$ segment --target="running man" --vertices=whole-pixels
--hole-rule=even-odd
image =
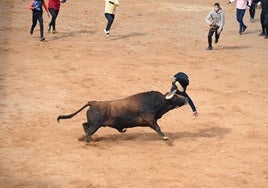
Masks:
[[[110,31],[110,29],[114,20],[115,16],[116,7],[119,6],[119,0],[104,0],[105,2],[105,16],[108,22],[105,30],[104,31],[107,37],[109,37]]]
[[[214,6],[214,8],[210,11],[205,20],[210,27],[208,33],[208,46],[207,50],[212,50],[212,37],[215,31],[215,43],[218,43],[219,38],[221,33],[222,32],[225,21],[225,16],[224,12],[219,3],[215,3]]]
[[[32,1],[29,6],[29,9],[32,10],[32,25],[30,30],[30,34],[32,35],[38,20],[40,27],[40,41],[44,41],[45,40],[44,35],[43,17],[43,11],[42,6],[44,7],[49,17],[48,9],[46,4],[44,0],[32,0]]]

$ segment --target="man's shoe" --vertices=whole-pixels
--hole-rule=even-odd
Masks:
[[[53,29],[52,34],[55,34],[59,32],[55,30],[54,30]]]
[[[263,32],[258,35],[260,36],[265,36],[265,33]]]
[[[42,37],[41,36],[40,41],[45,41],[45,39],[46,38]]]
[[[268,39],[268,35],[267,34],[264,38],[264,39]]]
[[[208,46],[207,49],[208,50],[212,50],[213,49],[212,46]]]
[[[254,18],[250,18],[250,22],[253,23],[254,23]]]
[[[215,40],[215,44],[217,44],[219,39],[217,37]]]
[[[49,34],[51,31],[51,26],[49,24],[48,29]]]
[[[242,32],[245,32],[247,28],[247,26],[244,26]]]
[[[104,31],[105,35],[106,33],[106,37],[110,37],[109,36],[110,31],[107,31],[105,28]]]
[[[33,33],[33,29],[30,29],[30,35],[34,34]]]

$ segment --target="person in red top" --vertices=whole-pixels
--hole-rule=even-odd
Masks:
[[[51,30],[51,26],[53,30],[52,31],[53,35],[54,34],[57,33],[56,28],[56,19],[58,15],[60,8],[60,3],[64,3],[66,1],[60,0],[49,0],[48,3],[48,9],[52,17],[48,27],[48,32],[50,32]]]
[[[29,9],[32,10],[32,25],[30,30],[30,34],[32,35],[38,20],[40,27],[40,41],[44,41],[45,40],[44,35],[43,18],[43,11],[42,6],[44,7],[49,17],[48,9],[46,4],[44,0],[32,0],[29,6]]]

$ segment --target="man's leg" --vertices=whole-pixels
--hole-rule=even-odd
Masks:
[[[265,37],[267,40],[268,36],[268,13],[267,11],[264,17],[264,21],[265,33]]]
[[[246,30],[247,26],[244,24],[243,19],[245,13],[245,9],[237,9],[237,20],[239,23],[239,34],[243,34],[241,33],[243,32]]]
[[[32,25],[30,31],[31,36],[32,35],[35,27],[37,23],[38,16],[33,14],[32,17]]]
[[[206,49],[211,50],[212,50],[212,37],[214,33],[214,31],[210,29],[208,33],[208,37],[207,35],[208,39],[208,48]]]
[[[266,35],[265,34],[265,30],[264,21],[264,17],[265,19],[264,14],[262,10],[260,17],[261,25],[262,29],[262,33],[259,34],[262,36]]]
[[[219,35],[217,31],[215,31],[215,43],[218,43],[220,37],[220,33]]]
[[[105,13],[105,16],[108,21],[106,28],[106,31],[109,32],[111,27],[114,20],[114,15],[112,14]]]
[[[44,35],[44,30],[43,21],[43,17],[41,13],[38,15],[38,19],[40,27],[40,41],[44,41],[45,40]]]

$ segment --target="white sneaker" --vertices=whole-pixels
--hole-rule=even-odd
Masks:
[[[104,33],[106,34],[106,37],[110,37],[109,36],[110,31],[106,31],[106,29],[104,29]]]

